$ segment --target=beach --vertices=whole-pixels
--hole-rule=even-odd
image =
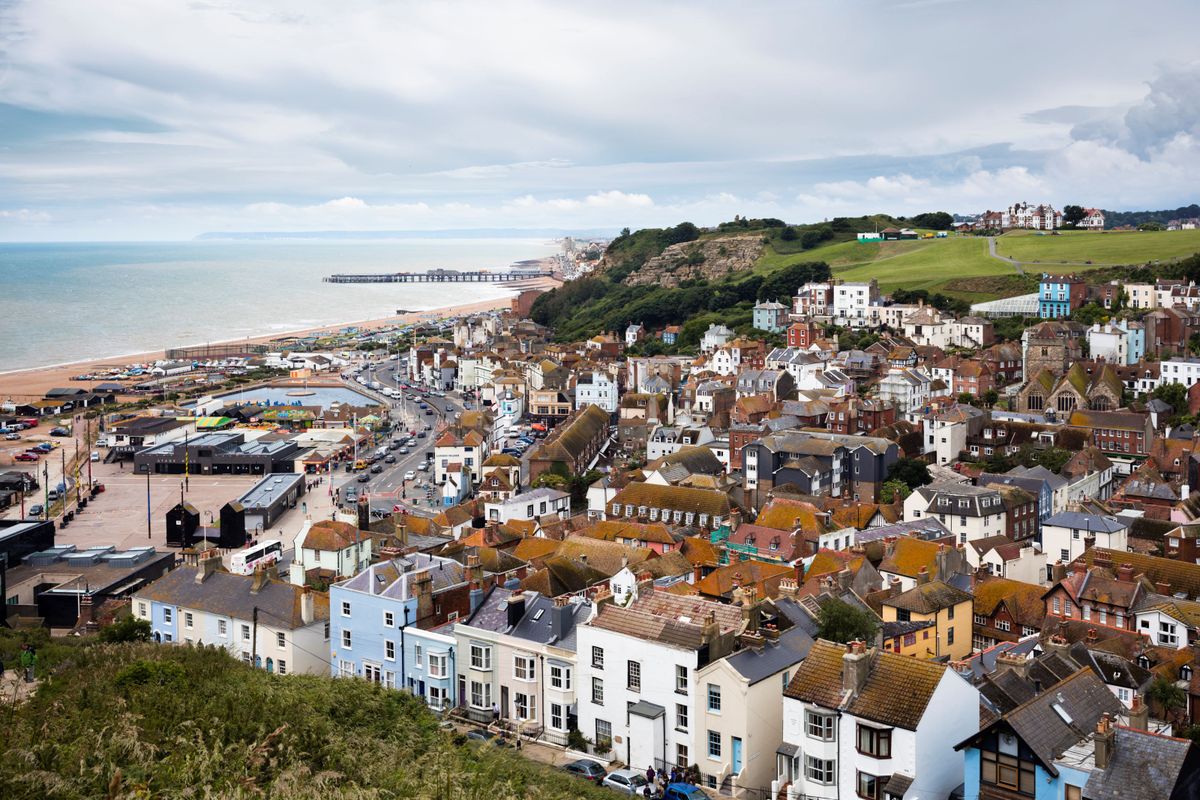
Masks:
[[[37,367],[0,373],[0,400],[14,399],[23,401],[42,398],[49,389],[60,387],[78,386],[85,388],[100,381],[72,382],[72,376],[135,363],[150,363],[165,357],[165,348],[113,358],[94,359],[42,367]],[[348,327],[370,330],[440,318],[510,308],[512,295],[475,302],[416,311],[411,313],[364,320],[356,320],[229,340],[193,343],[198,345],[224,343],[266,344],[290,337],[318,334],[332,334]],[[547,278],[523,283],[522,289],[551,289],[560,285],[559,281]]]

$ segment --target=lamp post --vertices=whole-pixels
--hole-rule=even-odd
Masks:
[[[151,532],[151,493],[150,470],[149,462],[147,463],[146,482],[146,527],[148,540],[152,539]]]

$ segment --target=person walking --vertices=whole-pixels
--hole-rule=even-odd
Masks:
[[[25,681],[30,684],[34,681],[37,658],[36,653],[32,645],[27,644],[21,654],[20,659],[20,663],[25,673]]]
[[[649,785],[653,785],[655,780],[656,772],[653,765],[649,765],[646,771],[646,780]]]

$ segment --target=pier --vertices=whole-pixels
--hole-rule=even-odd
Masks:
[[[405,272],[362,274],[335,274],[324,278],[323,282],[344,284],[351,283],[413,283],[436,282],[510,282],[531,280],[553,276],[553,271],[542,269],[512,269],[505,271],[476,270],[472,271],[460,271],[437,268],[422,272]]]

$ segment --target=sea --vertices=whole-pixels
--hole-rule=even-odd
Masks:
[[[223,341],[390,316],[398,310],[421,311],[509,296],[513,291],[501,285],[465,283],[394,284],[330,284],[321,279],[333,273],[415,271],[430,269],[501,269],[518,262],[553,255],[558,248],[551,240],[507,238],[435,239],[404,238],[385,240],[244,240],[137,243],[0,244],[0,372],[103,358],[107,359],[166,348]]]

